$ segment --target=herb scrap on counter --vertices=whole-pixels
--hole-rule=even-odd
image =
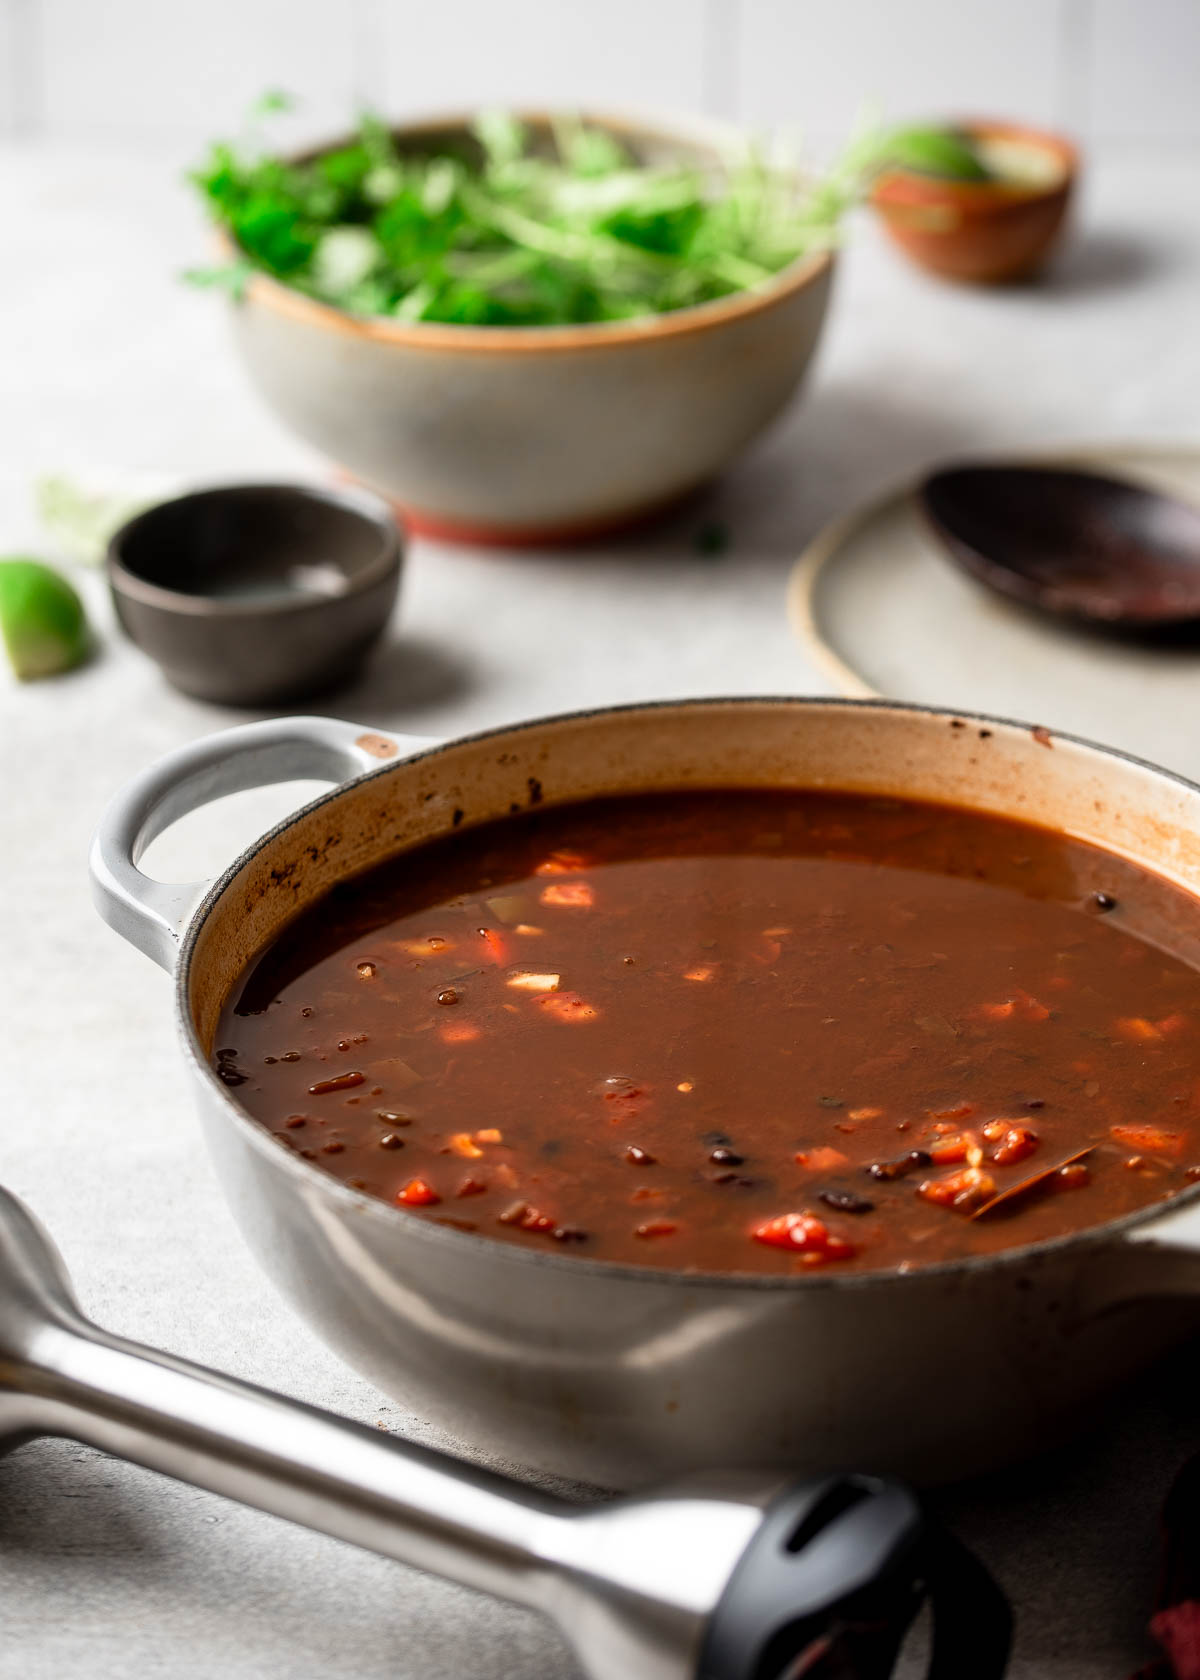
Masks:
[[[716,558],[725,554],[730,547],[731,533],[729,528],[723,521],[711,520],[700,525],[694,533],[693,544],[696,552],[705,557]]]
[[[186,273],[192,283],[221,287],[240,297],[252,272],[263,271],[302,293],[355,314],[403,321],[522,327],[606,322],[660,314],[713,300],[764,283],[798,257],[828,247],[857,190],[857,171],[841,168],[802,188],[795,171],[772,166],[751,150],[716,169],[640,162],[612,133],[572,118],[553,121],[549,146],[508,113],[486,112],[457,149],[451,139],[432,155],[402,150],[383,121],[365,114],[352,142],[304,161],[287,161],[252,143],[218,142],[190,178],[236,249],[233,261]]]

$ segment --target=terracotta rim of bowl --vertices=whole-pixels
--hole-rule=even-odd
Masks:
[[[967,182],[933,176],[902,168],[886,168],[871,189],[870,201],[886,213],[890,209],[953,202],[957,207],[986,213],[1059,196],[1071,188],[1079,168],[1079,153],[1074,143],[1059,133],[1019,123],[964,118],[949,125],[978,138],[1024,142],[1054,156],[1062,170],[1053,181],[1034,183],[1014,181]]]
[[[798,258],[760,284],[706,303],[624,321],[538,327],[473,326],[428,322],[399,322],[384,316],[357,316],[313,298],[256,269],[247,280],[245,295],[291,320],[379,343],[419,349],[493,353],[544,354],[567,350],[596,350],[684,336],[765,311],[805,287],[832,268],[834,249],[825,248]],[[701,121],[664,124],[631,116],[582,111],[573,113],[582,123],[620,134],[709,149],[718,162],[720,139],[732,140],[739,133],[733,126]],[[433,115],[393,126],[393,134],[411,138],[469,128],[471,114]],[[348,135],[290,154],[289,163],[306,162],[348,141]],[[521,122],[538,125],[564,113],[523,110],[514,113]],[[222,229],[217,234],[225,254],[233,254],[237,245]]]

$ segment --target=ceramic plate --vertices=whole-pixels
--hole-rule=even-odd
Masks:
[[[826,527],[801,557],[789,583],[789,612],[796,634],[841,692],[988,712],[1083,735],[1200,779],[1200,649],[1151,648],[1102,639],[1024,610],[970,579],[951,561],[925,527],[910,483]],[[1200,503],[1200,447],[1105,446],[1020,457],[1108,471]]]

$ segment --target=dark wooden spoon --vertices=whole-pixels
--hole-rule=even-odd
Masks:
[[[1099,629],[1144,635],[1200,631],[1200,508],[1130,482],[1068,468],[965,465],[932,473],[920,487],[919,500],[933,530],[961,566],[990,587],[1025,604]]]

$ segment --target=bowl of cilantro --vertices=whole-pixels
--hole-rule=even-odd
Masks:
[[[390,498],[414,528],[453,539],[516,543],[571,540],[636,521],[679,499],[720,470],[784,409],[812,357],[826,312],[837,223],[854,190],[851,169],[811,182],[706,127],[662,126],[608,118],[491,114],[390,128],[368,116],[348,140],[285,159],[259,147],[217,145],[193,177],[221,234],[224,261],[192,276],[231,291],[235,340],[255,387],[281,420],[350,475]]]

